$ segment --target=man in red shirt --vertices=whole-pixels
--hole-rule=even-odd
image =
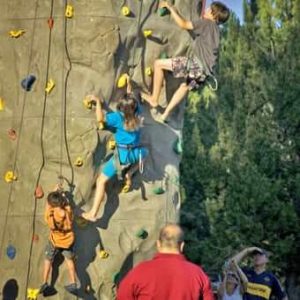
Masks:
[[[158,252],[152,260],[141,263],[130,271],[121,282],[117,294],[117,300],[165,300],[214,300],[211,288],[209,278],[200,267],[186,260],[182,253],[184,245],[183,238],[183,231],[177,224],[169,224],[161,229],[157,245]]]

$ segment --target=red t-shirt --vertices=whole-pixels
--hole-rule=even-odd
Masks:
[[[187,261],[183,255],[179,254],[168,254],[158,253],[152,260],[141,263],[130,271],[121,282],[117,294],[117,299],[122,300],[197,300],[201,299],[206,300],[212,300],[214,299],[210,284],[209,278],[199,266]]]

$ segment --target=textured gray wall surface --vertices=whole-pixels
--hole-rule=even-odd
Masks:
[[[72,199],[77,208],[88,209],[93,200],[97,167],[103,163],[109,152],[106,145],[111,136],[108,130],[97,130],[94,111],[84,107],[83,100],[86,94],[102,94],[111,109],[125,89],[117,89],[117,80],[122,73],[131,72],[134,87],[151,89],[151,76],[145,75],[145,69],[153,66],[154,61],[164,51],[170,57],[186,53],[190,38],[188,33],[177,28],[169,16],[158,16],[158,1],[144,0],[80,0],[68,2],[74,9],[73,18],[65,18],[65,1],[27,0],[0,0],[0,77],[0,173],[2,177],[0,181],[0,293],[11,293],[11,299],[26,299],[27,288],[38,288],[41,283],[45,244],[48,238],[48,229],[43,219],[46,197],[38,200],[34,195],[36,184],[42,185],[46,195],[58,181],[58,175],[63,175],[72,185]],[[181,134],[183,108],[176,109],[172,116],[171,126],[164,126],[152,120],[148,105],[142,105],[144,120],[141,138],[150,151],[143,174],[137,174],[134,178],[132,191],[126,194],[119,194],[123,183],[115,179],[108,184],[107,197],[101,207],[98,221],[84,226],[75,222],[77,266],[78,276],[81,286],[79,299],[114,299],[116,276],[118,280],[135,264],[152,256],[155,251],[155,243],[159,228],[167,222],[178,221],[180,205],[178,180],[180,156],[173,152],[173,144]],[[53,279],[57,293],[49,299],[73,299],[63,290],[68,281],[67,270],[62,263]],[[196,15],[196,1],[182,0],[175,3],[182,14],[188,18]],[[161,100],[163,106],[179,84],[167,73]],[[30,74],[37,78],[29,92],[21,88],[21,81]],[[4,175],[10,170],[17,174],[17,180],[7,183]],[[50,94],[44,93],[48,79],[53,79],[55,86]],[[10,30],[26,30],[19,38],[9,36]],[[129,16],[122,15],[121,9],[124,4],[132,10]],[[8,137],[8,129],[15,129],[17,137],[14,141]],[[144,240],[136,235],[142,228],[149,234]],[[147,39],[142,35],[145,29],[153,31],[152,37]],[[73,165],[78,156],[83,159],[83,165],[79,167]],[[165,193],[158,195],[152,191],[158,187],[164,187]],[[101,258],[99,252],[102,248],[110,255],[105,259]],[[16,249],[15,258],[7,256],[7,250]],[[51,15],[54,21],[51,31],[47,21]],[[15,296],[12,286],[16,287]]]

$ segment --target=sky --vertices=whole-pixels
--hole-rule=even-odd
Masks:
[[[235,12],[241,21],[242,21],[243,17],[243,1],[241,0],[219,0],[222,2],[227,6],[233,11]],[[212,2],[214,2],[211,0],[206,0],[206,7]]]

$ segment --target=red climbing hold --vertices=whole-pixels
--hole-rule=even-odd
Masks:
[[[38,185],[36,188],[35,192],[35,196],[38,200],[39,199],[43,198],[44,194],[44,192],[41,185]]]
[[[52,29],[54,24],[54,21],[52,17],[50,17],[47,22],[48,22],[48,25],[50,29]]]
[[[8,130],[8,135],[10,139],[14,141],[15,139],[16,141],[17,135],[15,130],[11,128],[11,129]]]
[[[32,238],[33,243],[34,242],[38,242],[39,240],[39,236],[36,234],[34,234]]]

